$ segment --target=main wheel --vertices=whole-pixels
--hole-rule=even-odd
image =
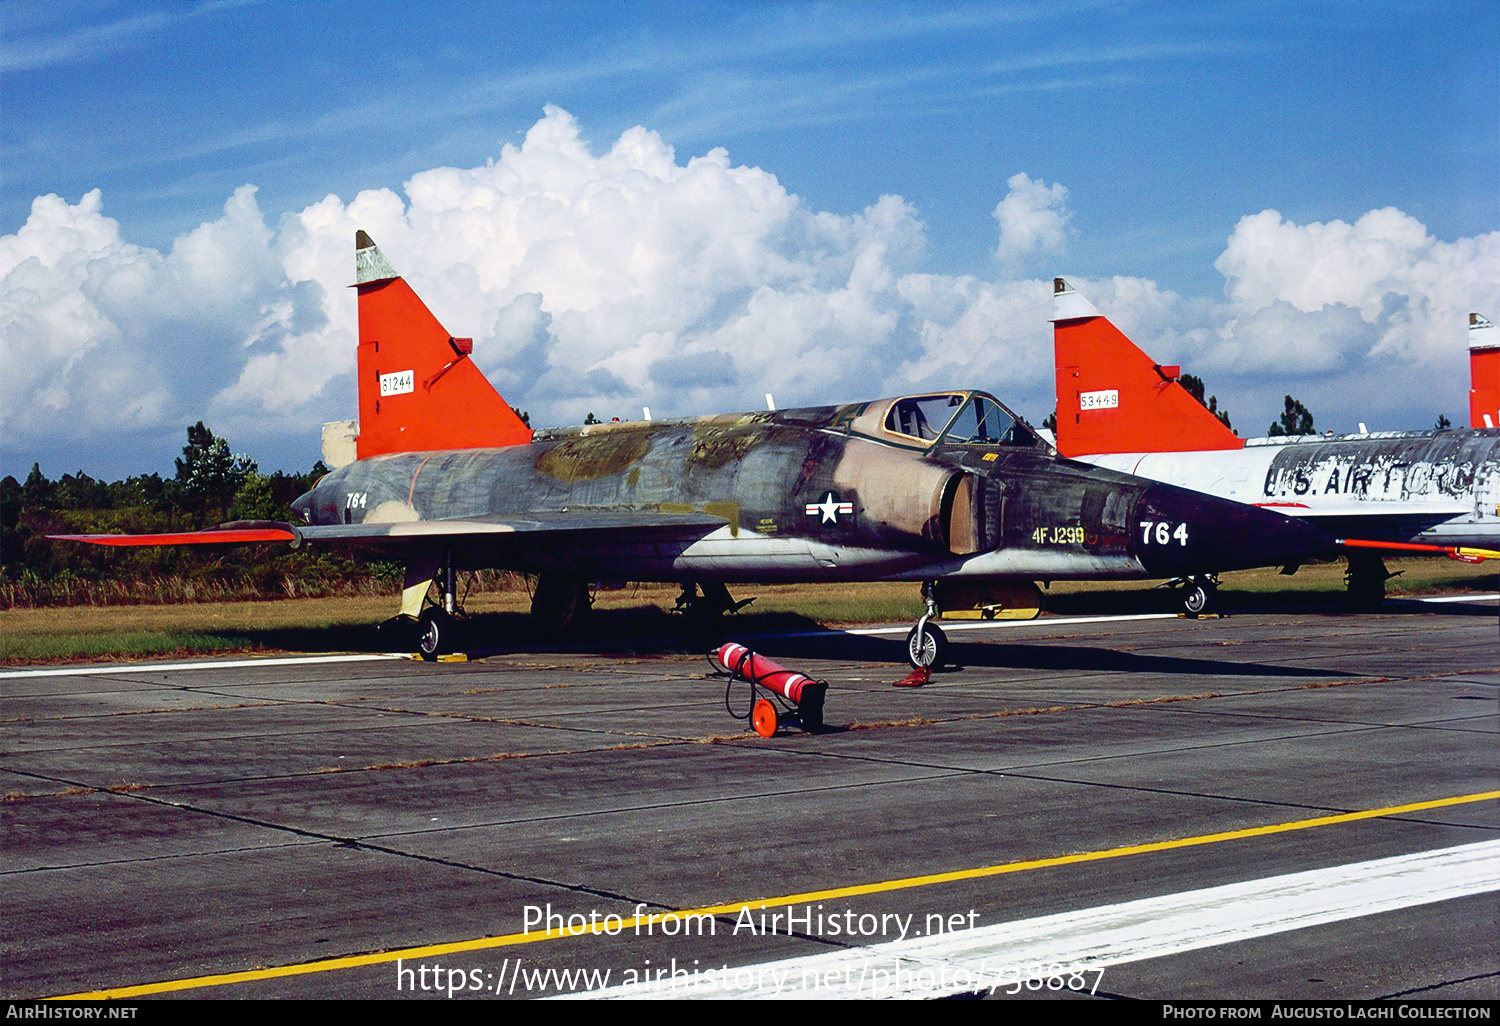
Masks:
[[[932,622],[921,625],[914,626],[907,636],[907,651],[909,663],[914,667],[919,668],[925,667],[934,673],[945,665],[948,645],[944,632]]]
[[[1188,582],[1182,593],[1182,603],[1185,610],[1190,616],[1198,616],[1212,611],[1216,604],[1216,587],[1211,581],[1194,579]]]
[[[435,661],[440,654],[445,654],[451,650],[455,622],[443,610],[436,608],[428,608],[419,615],[417,630],[417,649],[422,658],[427,661]]]

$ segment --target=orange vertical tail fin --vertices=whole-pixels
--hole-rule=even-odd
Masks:
[[[395,452],[494,447],[528,443],[533,434],[469,358],[473,340],[452,338],[363,230],[356,232],[356,252],[359,334],[358,359],[359,433],[355,447],[359,458]]]
[[[1244,443],[1179,383],[1180,367],[1159,365],[1137,347],[1090,303],[1059,278],[1054,281],[1054,332],[1057,408],[1057,448],[1065,456],[1139,452],[1191,451],[1241,448]]]
[[[1470,312],[1469,341],[1471,377],[1470,404],[1470,428],[1500,427],[1500,336],[1492,323],[1480,314]]]

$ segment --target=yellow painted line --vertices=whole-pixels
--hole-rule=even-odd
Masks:
[[[664,917],[709,916],[739,913],[742,908],[771,908],[904,890],[1000,875],[1244,839],[1500,799],[1498,790],[1197,836],[1088,852],[765,898],[623,919],[615,928],[617,932],[661,921]],[[416,960],[564,938],[604,933],[604,922],[575,932],[560,930],[513,934],[407,948],[295,964],[55,996],[58,1000],[89,1000],[122,999],[174,991],[220,986],[363,967],[409,959]]]

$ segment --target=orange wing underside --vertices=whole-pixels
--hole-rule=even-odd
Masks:
[[[134,546],[162,546],[208,544],[235,544],[265,542],[291,542],[297,537],[293,532],[282,529],[271,528],[267,529],[222,530],[132,535],[49,535],[49,539],[80,542],[117,547]]]

